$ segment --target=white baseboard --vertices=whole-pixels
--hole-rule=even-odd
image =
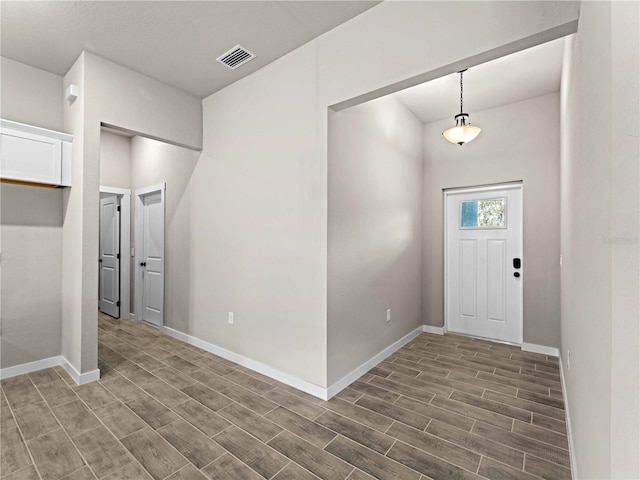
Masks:
[[[100,379],[100,370],[96,369],[92,371],[83,373],[79,373],[62,355],[61,358],[61,365],[65,370],[70,375],[77,385],[83,385]]]
[[[561,380],[563,399],[565,410],[565,420],[566,424],[570,459],[571,475],[573,480],[578,479],[577,466],[575,455],[572,430],[570,418],[570,407],[566,387],[564,371],[564,363],[561,355],[559,355],[559,359]]]
[[[366,362],[326,389],[326,400],[331,398],[356,380],[369,370],[388,357],[423,332],[424,326],[422,326],[417,328],[377,354]]]
[[[327,400],[327,389],[317,385],[276,369],[260,362],[230,351],[218,346],[202,340],[169,327],[164,326],[159,329],[168,335],[185,342],[255,371],[324,400]]]
[[[528,343],[522,343],[521,347],[523,351],[559,357],[559,349],[555,347],[551,347],[534,344]]]
[[[444,335],[445,331],[444,332],[444,327],[436,327],[428,325],[423,325],[422,327],[422,331],[426,333],[430,333],[440,335]]]
[[[36,361],[0,369],[0,379],[5,379],[57,366],[62,366],[72,378],[77,385],[82,385],[100,379],[100,370],[98,369],[81,374],[70,364],[64,356],[60,355]]]
[[[61,365],[62,356],[55,356],[40,360],[0,369],[0,379],[5,379],[32,372]]]

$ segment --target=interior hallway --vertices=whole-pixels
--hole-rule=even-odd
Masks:
[[[100,381],[78,387],[60,366],[2,381],[2,479],[228,479],[325,480],[398,479],[571,479],[570,464],[558,363],[557,358],[522,351],[516,347],[449,334],[442,336],[423,333],[328,402],[323,401],[133,321],[114,320],[101,314],[99,320],[99,351]]]

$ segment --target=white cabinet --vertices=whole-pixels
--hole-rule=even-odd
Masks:
[[[73,137],[67,134],[6,120],[0,120],[0,178],[4,181],[39,184],[55,186],[70,186],[71,166],[71,144]]]

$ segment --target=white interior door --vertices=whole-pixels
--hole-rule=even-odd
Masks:
[[[163,325],[164,270],[164,225],[165,221],[164,196],[164,188],[149,192],[137,190],[136,194],[138,198],[136,216],[137,220],[136,227],[136,243],[138,266],[138,282],[135,287],[138,309],[135,315],[140,315],[139,319],[158,326]]]
[[[99,310],[115,318],[120,318],[120,223],[119,200],[118,195],[110,195],[100,199],[100,223],[99,262]]]
[[[522,250],[522,186],[518,185],[470,191],[446,192],[446,306],[447,330],[479,337],[522,344]]]

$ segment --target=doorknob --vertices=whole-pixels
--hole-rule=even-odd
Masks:
[[[146,267],[146,262],[140,262],[140,266],[142,267]]]

